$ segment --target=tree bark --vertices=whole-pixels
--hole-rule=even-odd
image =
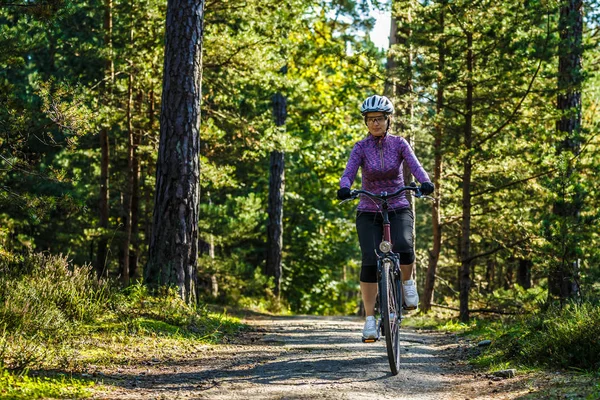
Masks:
[[[413,119],[414,115],[413,82],[413,53],[410,47],[410,40],[412,33],[412,0],[402,3],[403,16],[395,13],[400,7],[392,5],[392,10],[390,33],[390,48],[396,45],[405,47],[399,52],[406,56],[402,59],[396,59],[391,53],[387,61],[387,79],[384,91],[387,95],[393,98],[396,104],[398,119],[394,126],[395,135],[404,137],[411,147],[414,148]],[[409,167],[406,163],[402,163],[402,171],[405,186],[412,181],[412,174]],[[411,211],[415,216],[415,207],[412,195],[407,197]],[[413,240],[413,252],[416,241],[416,225],[413,224],[412,236]],[[413,276],[401,278],[405,280],[415,278],[415,272],[413,268]],[[406,121],[399,120],[400,116],[404,116]],[[406,103],[400,103],[400,99],[406,99]]]
[[[266,272],[267,276],[274,277],[275,284],[274,295],[279,299],[281,288],[282,264],[283,236],[283,201],[285,185],[285,167],[284,152],[276,150],[271,152],[270,159],[270,170],[267,229],[267,245]],[[273,97],[273,109],[275,120],[275,124],[279,127],[285,125],[287,114],[286,100],[284,96],[279,93]]]
[[[199,183],[200,113],[204,0],[169,0],[167,6],[166,37],[163,86],[162,109],[160,120],[160,141],[156,175],[156,187],[153,218],[153,226],[149,249],[149,256],[144,275],[146,284],[151,287],[166,286],[176,286],[181,297],[189,304],[197,302],[198,219],[200,187]]]
[[[96,265],[96,269],[98,277],[105,277],[108,273],[107,267],[108,255],[108,239],[107,234],[109,222],[109,150],[108,127],[104,126],[100,129],[100,148],[101,152],[100,169],[100,188],[99,211],[99,218],[100,236],[98,244],[98,249]],[[109,52],[108,58],[105,61],[105,79],[101,90],[105,103],[110,97],[109,93],[112,91],[112,87],[114,80],[114,66],[112,56],[112,0],[105,0],[104,5],[104,18],[103,22],[104,38],[104,45],[108,48]]]
[[[140,241],[139,242],[140,208],[140,162],[138,150],[141,143],[142,129],[134,129],[133,133],[132,164],[132,184],[131,207],[131,243],[129,267],[129,275],[130,279],[137,279],[139,274],[138,267],[138,260],[140,251],[139,247]],[[136,102],[136,113],[140,116],[142,112],[143,92],[139,90]]]
[[[465,153],[463,162],[462,201],[461,252],[461,261],[460,288],[460,320],[463,322],[469,322],[469,292],[471,283],[470,276],[471,265],[470,252],[471,202],[472,156],[471,157],[472,144],[472,125],[473,103],[473,71],[474,67],[473,52],[473,35],[470,31],[466,32],[467,40],[467,81],[465,107],[464,141]]]
[[[441,212],[440,206],[441,198],[441,181],[443,166],[443,151],[442,147],[443,129],[441,123],[436,122],[434,136],[434,172],[435,200],[432,206],[432,248],[429,253],[428,265],[424,290],[422,310],[425,312],[431,311],[431,306],[434,300],[434,293],[436,273],[442,244],[442,235]],[[445,67],[445,57],[446,47],[445,43],[442,39],[438,45],[438,69],[439,77],[437,81],[436,113],[439,117],[443,110],[444,92],[443,72]],[[439,28],[443,35],[445,24],[445,11],[443,7],[440,13]]]
[[[582,110],[581,95],[583,46],[582,47],[583,24],[583,2],[579,0],[562,0],[560,9],[559,24],[560,39],[559,47],[558,86],[557,109],[562,114],[556,125],[558,133],[566,137],[559,145],[559,153],[569,152],[574,156],[579,154],[581,146],[581,114]],[[574,198],[566,198],[554,205],[554,214],[562,220],[561,255],[556,265],[551,268],[548,280],[549,284],[548,301],[558,300],[562,303],[567,299],[575,297],[578,293],[577,279],[580,261],[577,256],[573,242],[567,238],[572,234],[566,226],[569,221],[578,222],[581,205],[580,201],[575,195]],[[564,180],[573,185],[572,179],[574,168],[570,165]]]
[[[503,287],[506,291],[507,290],[511,289],[513,286],[513,281],[514,263],[514,259],[513,261],[512,259],[507,262],[504,275],[504,283]]]
[[[127,130],[128,134],[127,151],[127,166],[125,184],[123,208],[123,218],[124,226],[121,254],[122,258],[121,263],[121,283],[125,286],[129,286],[130,252],[130,248],[132,228],[131,218],[132,214],[133,175],[133,165],[134,131],[132,117],[133,89],[133,76],[131,70],[128,76],[127,120]]]
[[[516,279],[518,284],[525,289],[529,289],[532,285],[531,280],[531,269],[533,262],[529,259],[519,259],[518,262],[517,276]]]
[[[495,289],[495,271],[496,261],[492,258],[488,258],[486,262],[486,268],[485,279],[487,284],[486,287],[485,292],[488,293],[492,293]]]

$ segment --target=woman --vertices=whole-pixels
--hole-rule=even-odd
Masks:
[[[387,97],[374,95],[367,98],[359,108],[369,132],[366,138],[356,143],[351,153],[345,170],[340,181],[340,188],[337,194],[338,199],[343,200],[350,197],[350,189],[360,167],[362,174],[362,189],[373,193],[394,192],[404,185],[402,162],[406,162],[411,172],[421,184],[421,192],[426,195],[433,193],[434,186],[407,141],[403,138],[388,133],[394,108],[392,103]],[[375,250],[382,237],[382,217],[377,204],[373,199],[362,196],[357,208],[356,225],[362,256],[362,264],[360,278],[360,285],[366,316],[363,332],[363,339],[376,338],[377,332],[374,310],[378,290],[377,285],[377,262]],[[409,279],[403,280],[404,303],[406,309],[417,309],[419,300],[415,282],[412,278],[415,258],[413,246],[413,231],[414,217],[406,196],[403,194],[389,201],[389,213],[393,250],[400,255],[402,276]]]

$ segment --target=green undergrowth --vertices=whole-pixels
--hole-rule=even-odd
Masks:
[[[97,280],[91,268],[72,266],[65,257],[33,254],[25,257],[0,258],[0,377],[0,398],[75,398],[85,396],[88,383],[62,377],[54,372],[43,378],[33,376],[26,371],[61,371],[65,373],[83,373],[102,366],[181,359],[206,350],[208,346],[229,341],[246,328],[238,319],[221,312],[210,311],[205,305],[190,306],[179,297],[175,289],[165,289],[158,293],[150,293],[144,285],[137,284],[122,290],[109,282]]]
[[[600,307],[587,303],[582,305],[570,304],[560,308],[551,308],[546,311],[513,318],[506,318],[492,321],[480,320],[465,329],[465,333],[474,338],[492,340],[492,344],[474,359],[475,363],[484,366],[492,366],[496,364],[514,365],[523,367],[593,372],[600,371]]]
[[[7,371],[0,371],[0,399],[24,400],[29,399],[79,399],[91,397],[92,392],[91,388],[96,384],[92,381],[79,379],[60,374],[54,376],[38,377],[32,377],[25,374],[12,374]]]
[[[420,329],[428,329],[453,333],[457,336],[459,345],[467,349],[463,354],[467,357],[466,361],[479,368],[492,373],[496,371],[512,368],[516,369],[518,374],[527,374],[531,393],[524,395],[518,399],[561,398],[579,398],[589,400],[600,400],[600,307],[591,302],[581,305],[569,304],[561,308],[552,307],[544,311],[532,312],[518,316],[502,317],[473,318],[466,324],[447,314],[433,313],[408,318],[403,322],[404,326]],[[484,340],[491,340],[490,346],[478,346]]]
[[[568,304],[562,307],[551,307],[544,311],[532,312],[515,316],[473,318],[467,323],[463,323],[454,318],[432,314],[420,315],[406,319],[404,325],[415,328],[432,329],[454,333],[468,340],[474,348],[472,362],[484,368],[495,369],[510,367],[516,367],[534,370],[539,369],[546,369],[596,372],[600,371],[600,307],[592,302],[581,304]],[[478,347],[477,343],[483,340],[491,340],[491,345]]]

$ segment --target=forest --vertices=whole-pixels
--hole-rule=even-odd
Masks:
[[[11,279],[26,273],[45,274],[33,265],[59,259],[73,268],[87,268],[89,274],[119,290],[173,286],[186,303],[217,304],[293,314],[352,315],[360,314],[360,253],[354,223],[356,203],[339,204],[335,193],[353,145],[368,134],[358,107],[372,94],[388,95],[396,107],[392,134],[407,138],[435,185],[434,201],[413,200],[416,217],[416,274],[423,312],[449,309],[464,324],[474,317],[546,312],[554,308],[587,307],[599,333],[600,271],[600,156],[598,151],[600,127],[600,9],[596,1],[556,0],[456,0],[210,0],[195,2],[197,22],[184,9],[188,1],[125,0],[0,0],[0,269],[3,273],[0,299],[7,303]],[[375,23],[371,10],[391,10],[390,48],[379,49],[368,36]],[[187,202],[175,186],[187,178],[195,205]],[[187,256],[188,270],[164,271]],[[182,102],[199,106],[179,115],[176,109]],[[198,35],[194,44],[185,45],[184,35]],[[190,236],[179,236],[179,219]],[[590,359],[597,369],[600,363],[598,355]],[[5,306],[0,317],[11,315]]]

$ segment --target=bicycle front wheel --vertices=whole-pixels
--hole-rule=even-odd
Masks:
[[[386,340],[387,354],[392,374],[397,375],[399,371],[400,358],[399,337],[399,327],[401,320],[402,307],[401,298],[401,287],[399,279],[396,280],[392,260],[388,259],[383,259],[382,264],[380,285],[381,301],[381,316]]]

